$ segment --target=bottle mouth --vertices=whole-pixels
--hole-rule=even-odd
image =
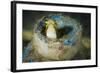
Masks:
[[[75,43],[78,39],[78,35],[79,36],[81,35],[77,33],[80,33],[82,29],[81,26],[82,25],[78,25],[80,24],[75,20],[68,16],[64,16],[60,14],[56,15],[58,14],[54,15],[51,15],[45,16],[41,19],[37,25],[38,25],[36,29],[38,32],[39,30],[41,35],[42,34],[45,38],[46,36],[46,40],[48,35],[52,40],[54,38],[60,40],[58,39],[62,39],[64,36],[68,36],[63,39],[63,43],[65,46],[70,45],[71,45],[71,46],[75,44]],[[48,32],[46,35],[46,29],[49,27],[47,25],[49,24],[45,23],[49,20],[52,20],[52,23],[55,25],[56,29],[55,27],[55,32]]]

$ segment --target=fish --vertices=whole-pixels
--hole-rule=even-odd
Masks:
[[[47,21],[46,22],[47,26],[46,35],[48,38],[55,39],[57,38],[56,30],[54,26],[55,24],[53,20],[49,20]]]

